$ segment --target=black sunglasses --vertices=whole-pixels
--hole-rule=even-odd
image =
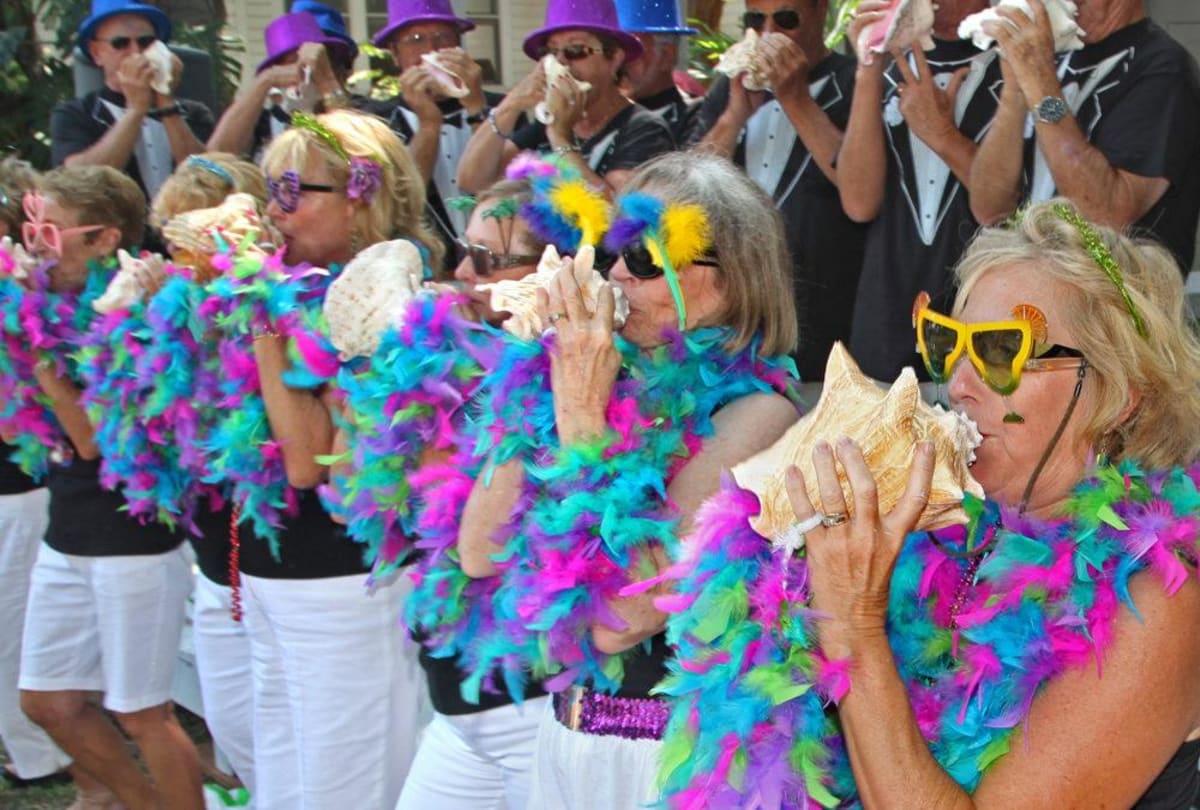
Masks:
[[[127,36],[116,36],[106,41],[113,49],[122,51],[127,49],[131,44],[136,42],[139,51],[143,51],[149,47],[157,40],[157,36],[153,34],[139,36],[135,38]]]
[[[641,242],[622,249],[621,256],[625,262],[626,268],[633,277],[644,280],[655,279],[665,274],[664,269],[655,264],[648,249]],[[713,267],[720,267],[719,262],[716,258],[710,256],[694,260],[691,264]]]
[[[541,256],[532,254],[497,254],[486,246],[468,243],[459,238],[455,238],[456,253],[460,262],[466,258],[470,258],[476,277],[489,277],[492,272],[520,266],[536,264],[540,261]]]
[[[801,20],[798,12],[792,9],[782,9],[774,12],[770,15],[763,12],[753,11],[748,11],[743,14],[742,22],[744,27],[750,29],[761,32],[769,15],[773,19],[775,27],[782,30],[793,30],[800,26]]]
[[[583,44],[571,44],[559,48],[543,47],[539,50],[540,56],[553,55],[562,61],[574,62],[584,59],[591,55],[605,52],[603,47]]]

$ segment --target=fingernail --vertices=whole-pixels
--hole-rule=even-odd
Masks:
[[[823,439],[817,442],[814,448],[815,452],[822,454],[828,454],[832,452],[829,443]]]
[[[851,440],[846,436],[842,436],[837,439],[837,445],[839,449],[849,449],[852,444]]]

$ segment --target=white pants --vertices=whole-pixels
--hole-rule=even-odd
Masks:
[[[87,557],[61,554],[42,543],[34,567],[25,622],[20,681],[20,689],[36,691],[104,691],[104,706],[114,712],[131,713],[169,702],[186,606],[192,587],[192,571],[185,546],[161,554],[129,556]]]
[[[524,810],[528,802],[530,779],[538,725],[549,697],[528,699],[521,707],[514,704],[466,715],[435,715],[424,736],[400,798],[395,810],[429,810],[433,808],[454,808],[460,810]]]
[[[230,612],[232,588],[213,582],[201,573],[196,578],[193,619],[193,639],[206,723],[215,743],[226,756],[235,773],[253,795],[255,787],[253,748],[253,686],[250,643],[244,623],[233,620]]]
[[[527,810],[629,810],[654,806],[659,799],[657,781],[662,743],[658,740],[630,740],[617,736],[592,735],[568,729],[555,718],[553,707],[549,704],[540,721],[532,780],[534,784]]]
[[[18,687],[23,630],[32,570],[48,521],[48,491],[43,488],[24,493],[0,496],[0,628],[0,708],[0,738],[17,773],[22,778],[31,779],[54,773],[69,764],[70,758],[58,748],[43,730],[28,720],[20,708]]]
[[[251,645],[254,694],[254,754],[257,810],[385,810],[394,806],[416,751],[418,735],[429,714],[425,682],[419,666],[416,643],[408,639],[401,622],[404,601],[412,586],[406,575],[366,593],[365,574],[309,580],[269,579],[243,575],[244,618]]]

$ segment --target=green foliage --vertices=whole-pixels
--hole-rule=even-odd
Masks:
[[[400,96],[399,70],[390,51],[380,48],[364,41],[359,44],[360,52],[369,58],[369,69],[354,72],[348,79],[348,84],[354,86],[364,83],[369,84],[369,90],[365,93],[372,99],[384,101]]]
[[[224,21],[214,21],[204,25],[176,26],[172,42],[207,52],[212,58],[213,71],[219,109],[212,111],[217,114],[231,103],[238,89],[241,78],[242,62],[237,55],[245,52],[245,44],[241,38],[223,31]]]
[[[735,38],[712,28],[702,21],[694,18],[688,19],[687,24],[697,29],[700,33],[688,39],[688,72],[706,85],[712,78],[714,66],[728,47],[737,41]]]

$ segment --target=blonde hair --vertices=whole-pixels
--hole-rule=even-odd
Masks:
[[[15,239],[20,240],[20,228],[25,220],[23,197],[26,192],[36,190],[38,183],[38,173],[29,162],[11,156],[0,161],[0,222],[7,228],[7,233]]]
[[[430,267],[441,268],[444,247],[425,220],[425,183],[403,142],[382,120],[374,116],[351,110],[336,110],[316,117],[317,121],[331,132],[349,156],[368,158],[377,162],[382,169],[382,183],[380,191],[369,204],[358,206],[354,216],[354,229],[361,240],[360,249],[376,243],[400,237],[419,242],[431,254]],[[293,126],[279,135],[269,145],[262,159],[263,170],[273,177],[288,169],[308,167],[310,158],[319,158],[325,165],[333,184],[344,187],[349,179],[349,165],[331,146],[310,130]]]
[[[626,186],[627,191],[648,190],[665,202],[693,203],[704,209],[709,222],[712,247],[718,258],[717,278],[725,298],[718,322],[732,329],[735,335],[726,344],[727,351],[738,351],[746,347],[757,334],[762,336],[761,352],[766,355],[784,354],[793,351],[799,338],[792,279],[792,267],[785,240],[783,222],[777,210],[765,193],[729,160],[711,155],[673,152],[651,159],[636,171]]]
[[[146,200],[141,188],[125,173],[112,167],[99,165],[75,165],[59,167],[42,176],[41,192],[56,201],[59,205],[76,213],[79,225],[100,225],[120,229],[122,236],[120,247],[129,248],[141,244],[145,235]]]
[[[1066,290],[1064,313],[1069,328],[1089,364],[1087,378],[1094,391],[1089,414],[1085,412],[1084,436],[1093,446],[1116,458],[1128,458],[1153,469],[1190,463],[1200,455],[1200,340],[1188,309],[1179,266],[1168,250],[1153,242],[1134,239],[1101,226],[1092,226],[1114,259],[1130,299],[1145,325],[1145,336],[1141,335],[1118,286],[1105,274],[1086,245],[1081,231],[1054,211],[1056,204],[1075,210],[1069,201],[1058,199],[1031,206],[1014,226],[982,229],[967,250],[956,271],[960,286],[954,310],[961,310],[976,281],[989,270],[1010,264],[1035,264],[1048,282]],[[1126,415],[1134,393],[1141,396],[1132,412]]]
[[[199,155],[193,155],[180,164],[161,187],[153,202],[151,210],[152,223],[160,227],[179,214],[219,206],[232,192],[251,194],[263,209],[267,200],[265,181],[259,168],[254,164],[229,153],[209,152]]]

